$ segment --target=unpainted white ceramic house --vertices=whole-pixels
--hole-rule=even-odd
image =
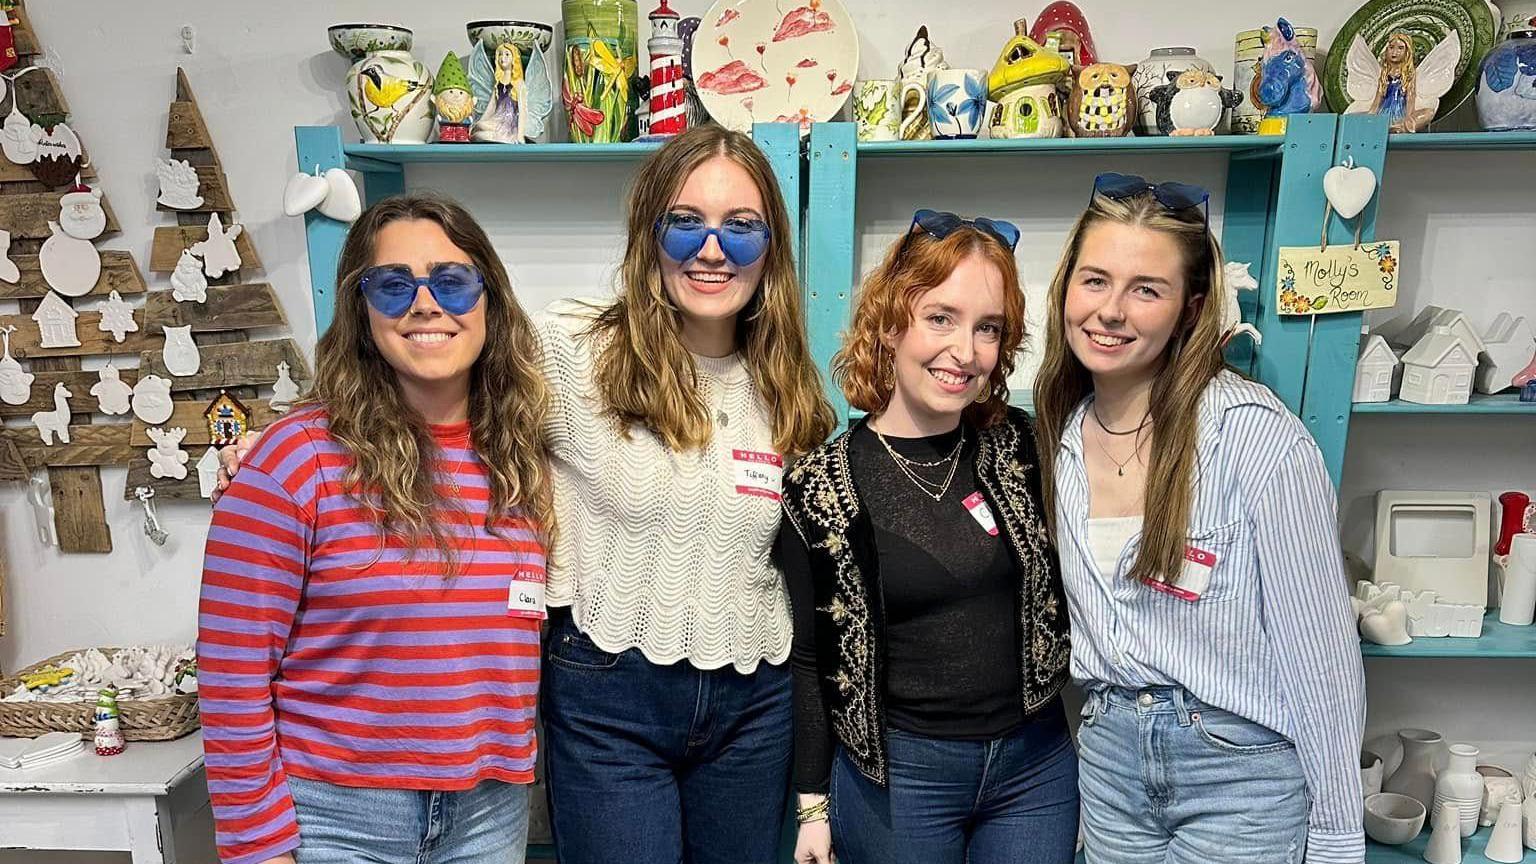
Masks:
[[[1436,327],[1449,327],[1454,334],[1465,341],[1475,357],[1485,350],[1483,339],[1466,315],[1460,310],[1436,306],[1426,306],[1410,323],[1394,336],[1388,334],[1388,340],[1401,347],[1408,348],[1416,345]]]
[[[40,333],[40,347],[46,348],[79,346],[81,344],[76,333],[76,320],[78,313],[66,302],[51,290],[43,299],[31,317],[38,325]]]
[[[1399,368],[1399,360],[1384,337],[1374,334],[1367,334],[1362,341],[1357,362],[1352,401],[1356,403],[1369,402],[1385,402],[1391,400],[1397,379],[1396,373]]]
[[[1525,317],[1504,312],[1497,317],[1485,335],[1483,352],[1480,356],[1478,369],[1474,386],[1478,392],[1488,394],[1499,392],[1512,386],[1513,377],[1530,363],[1536,355],[1536,334]]]
[[[1469,399],[1477,367],[1477,351],[1448,326],[1436,326],[1413,346],[1403,357],[1403,378],[1400,395],[1401,400],[1421,404],[1466,404]]]

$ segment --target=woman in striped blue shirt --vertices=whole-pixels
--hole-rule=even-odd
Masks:
[[[1072,674],[1087,692],[1079,743],[1085,841],[1088,864],[1243,861],[1247,864],[1356,864],[1365,858],[1357,763],[1365,711],[1363,674],[1336,528],[1335,495],[1318,449],[1306,429],[1268,389],[1223,368],[1222,253],[1208,226],[1205,190],[1108,173],[1097,178],[1090,205],[1074,228],[1050,290],[1046,354],[1035,391],[1047,513],[1053,515],[1071,616]]]

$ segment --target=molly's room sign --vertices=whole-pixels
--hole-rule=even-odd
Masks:
[[[1314,246],[1280,248],[1277,270],[1277,307],[1281,315],[1314,315],[1388,308],[1396,305],[1398,292],[1399,241],[1373,241],[1358,246],[1348,245],[1330,246],[1324,249]]]

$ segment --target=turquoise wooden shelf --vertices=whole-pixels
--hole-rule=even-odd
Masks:
[[[1362,642],[1362,655],[1369,658],[1505,659],[1536,658],[1536,626],[1518,626],[1500,623],[1496,609],[1488,613],[1484,621],[1482,635],[1477,638],[1418,638],[1404,646],[1385,646]]]
[[[1285,136],[1228,135],[1175,137],[1161,136],[1107,138],[1002,139],[994,140],[959,139],[916,141],[866,142],[857,144],[858,155],[865,158],[898,156],[937,155],[1081,154],[1087,152],[1181,152],[1210,151],[1234,153],[1279,154]]]
[[[660,147],[660,142],[631,142],[614,144],[582,144],[562,143],[515,145],[491,144],[433,144],[417,145],[347,144],[342,149],[349,162],[360,160],[397,165],[429,163],[447,164],[458,163],[501,163],[565,161],[572,162],[610,162],[637,161]]]
[[[1423,864],[1423,854],[1432,833],[1426,828],[1416,839],[1400,846],[1384,846],[1368,840],[1365,859],[1368,864]],[[1469,839],[1463,842],[1463,864],[1482,864],[1489,861],[1484,854],[1492,828],[1481,828]],[[1536,851],[1525,850],[1520,864],[1536,864]]]
[[[1473,394],[1466,405],[1428,405],[1396,400],[1372,403],[1354,403],[1352,410],[1357,414],[1498,414],[1536,417],[1536,403],[1519,401],[1517,393],[1491,395]]]
[[[1416,133],[1410,134],[1396,133],[1388,136],[1388,148],[1392,150],[1536,150],[1536,132],[1521,131],[1517,132],[1478,132]]]

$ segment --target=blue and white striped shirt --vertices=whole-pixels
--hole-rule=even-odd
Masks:
[[[1056,511],[1064,586],[1071,606],[1072,676],[1086,688],[1102,684],[1131,689],[1161,685],[1181,685],[1201,701],[1232,712],[1288,737],[1296,746],[1312,801],[1306,858],[1307,864],[1358,864],[1364,860],[1361,790],[1357,768],[1366,711],[1363,667],[1337,532],[1336,496],[1318,448],[1303,425],[1268,388],[1225,371],[1208,386],[1198,411],[1197,485],[1190,518],[1190,545],[1217,556],[1208,587],[1195,603],[1155,590],[1124,576],[1139,547],[1139,532],[1130,540],[1114,573],[1099,573],[1088,538],[1089,495],[1081,430],[1086,400],[1068,421],[1058,453]]]

